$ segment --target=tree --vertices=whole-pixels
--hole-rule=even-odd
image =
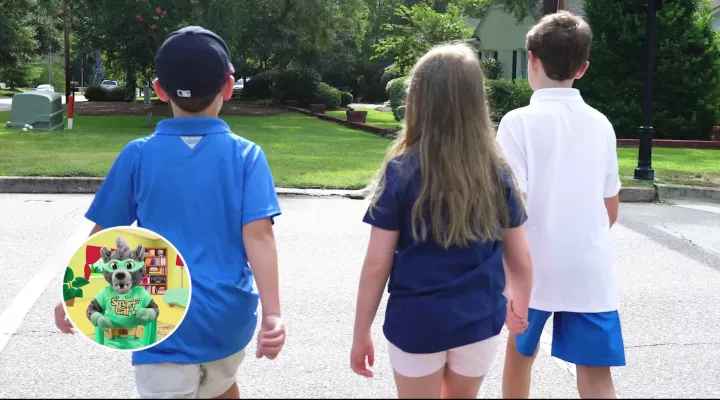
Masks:
[[[33,0],[0,0],[0,48],[0,72],[11,87],[18,85],[24,85],[27,80],[26,75],[30,74],[32,61],[34,54],[38,48],[38,43],[35,37],[35,30],[30,22],[32,10],[36,5]]]
[[[439,13],[435,11],[430,2],[416,4],[409,8],[403,5],[399,6],[396,11],[396,16],[405,23],[399,24],[388,24],[383,28],[388,34],[375,45],[375,54],[372,58],[390,58],[394,59],[394,65],[391,69],[402,74],[406,74],[419,57],[428,51],[432,46],[442,43],[456,40],[469,38],[472,33],[463,19],[458,7],[453,4],[449,4],[447,13]]]
[[[466,17],[473,18],[483,18],[492,3],[492,0],[454,0],[453,3],[459,8],[462,15]]]
[[[661,138],[686,139],[709,139],[712,126],[719,121],[720,101],[720,36],[712,31],[710,24],[710,0],[676,0],[671,2],[666,1],[663,9],[658,12],[657,45],[654,72],[653,123],[655,136]],[[644,75],[645,55],[644,50],[647,2],[642,0],[587,0],[585,6],[588,21],[593,29],[594,39],[590,59],[591,65],[586,75],[577,83],[588,103],[606,114],[614,126],[618,137],[636,137],[640,121],[642,85]]]
[[[522,21],[525,17],[529,15],[531,10],[537,8],[538,0],[505,0],[504,10],[509,13],[514,15],[518,22]],[[567,9],[567,0],[542,0],[541,16],[555,13],[561,10]]]

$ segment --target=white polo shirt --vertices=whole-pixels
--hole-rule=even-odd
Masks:
[[[540,89],[534,93],[528,106],[514,110],[505,115],[498,128],[497,140],[516,177],[520,190],[526,193],[528,219],[525,226],[533,263],[534,279],[530,307],[542,311],[603,312],[618,310],[619,305],[613,262],[613,252],[607,212],[603,200],[617,195],[620,189],[615,133],[611,124],[603,114],[586,104],[576,88]]]

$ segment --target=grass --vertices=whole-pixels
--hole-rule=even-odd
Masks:
[[[282,187],[355,189],[365,187],[381,163],[390,140],[301,114],[286,114],[277,116],[264,117],[224,116],[233,131],[259,144],[265,150],[277,185]],[[9,112],[0,112],[0,176],[105,176],[120,150],[131,140],[150,134],[154,128],[145,126],[145,116],[106,116],[100,117],[82,116],[76,118],[73,131],[47,132],[34,131],[28,133],[4,127],[4,121],[9,121]],[[720,187],[720,150],[654,148],[653,153],[653,165],[658,182],[715,187]],[[632,177],[637,161],[637,148],[618,148],[620,173],[624,186],[650,186],[651,183],[634,181]]]
[[[665,183],[712,187],[720,187],[720,150],[681,149],[669,148],[652,148],[652,165],[655,171],[657,183]],[[652,186],[650,182],[635,181],[633,178],[634,170],[637,165],[638,148],[618,148],[618,155],[621,180],[625,186]]]
[[[392,112],[377,111],[369,108],[356,108],[355,111],[367,111],[366,124],[373,125],[391,129],[399,129],[401,124],[394,119]],[[347,115],[345,111],[327,111],[326,114],[339,118],[346,119]]]
[[[301,114],[287,114],[278,116],[262,117],[228,116],[224,118],[234,132],[261,145],[266,153],[277,185],[282,187],[359,189],[367,184],[379,166],[390,140]],[[150,134],[154,128],[145,127],[145,116],[81,116],[75,118],[73,131],[45,132],[36,131],[28,132],[5,128],[4,122],[9,120],[9,112],[0,112],[0,176],[105,176],[120,150],[131,140]]]
[[[11,97],[15,94],[25,92],[23,91],[25,90],[13,88],[15,89],[0,89],[0,97]]]

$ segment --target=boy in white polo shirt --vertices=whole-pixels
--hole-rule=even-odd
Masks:
[[[582,398],[609,398],[616,397],[610,367],[625,365],[624,347],[618,311],[619,303],[613,267],[613,253],[610,230],[617,218],[620,186],[616,148],[616,138],[612,125],[603,114],[586,104],[577,89],[572,88],[574,80],[582,77],[587,70],[592,37],[591,29],[583,19],[566,12],[546,16],[526,34],[529,63],[529,81],[534,91],[529,106],[511,111],[502,120],[498,129],[497,139],[527,199],[528,218],[526,231],[534,267],[533,288],[528,319],[530,325],[523,334],[509,337],[504,373],[503,394],[505,398],[527,398],[529,394],[531,371],[541,334],[548,318],[554,313],[553,327],[552,356],[577,365],[578,392]]]

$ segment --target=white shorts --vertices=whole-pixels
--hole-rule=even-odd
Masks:
[[[245,356],[245,351],[243,350],[235,354],[223,359],[203,364],[179,364],[173,363],[145,364],[135,366],[135,375],[137,390],[141,398],[174,399],[204,399],[218,397],[227,391],[236,380],[238,369]]]
[[[389,355],[392,367],[399,374],[406,377],[417,378],[430,375],[438,371],[446,364],[456,374],[469,377],[481,377],[486,375],[498,351],[501,341],[501,335],[493,337],[471,344],[436,353],[422,354],[406,353],[389,342]]]

